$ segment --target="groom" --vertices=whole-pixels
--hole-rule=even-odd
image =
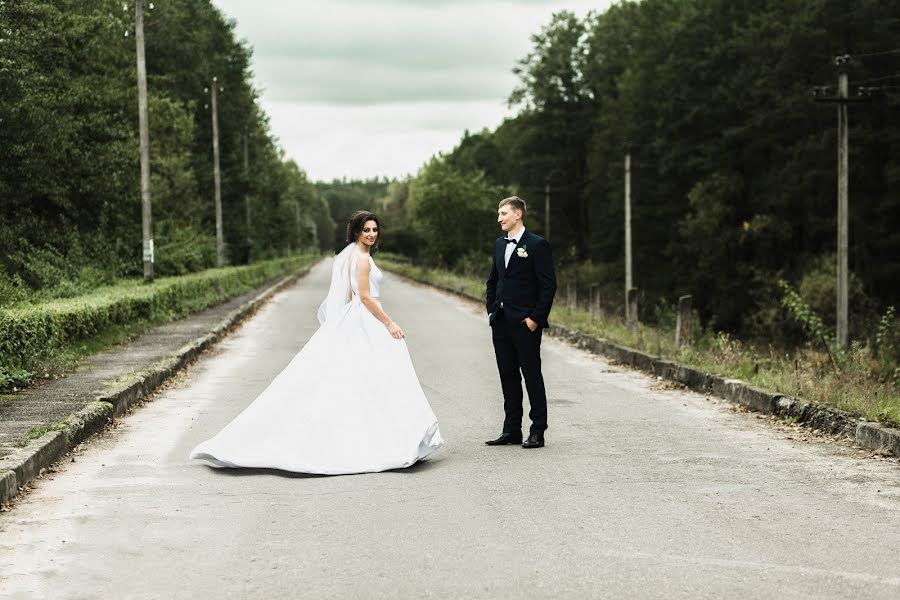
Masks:
[[[544,446],[544,432],[547,428],[547,401],[541,369],[540,347],[543,328],[548,327],[548,317],[557,287],[550,246],[546,240],[526,230],[523,223],[526,206],[521,198],[514,196],[500,201],[497,219],[506,236],[496,239],[491,273],[487,283],[486,305],[504,399],[505,418],[502,433],[497,439],[485,442],[489,445],[521,444],[525,448],[539,448]],[[531,426],[527,440],[522,443],[523,394],[521,382],[523,376],[529,397]]]

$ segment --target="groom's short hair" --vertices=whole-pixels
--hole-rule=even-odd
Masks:
[[[521,211],[524,218],[526,210],[526,204],[524,200],[517,196],[512,196],[502,200],[499,204],[498,209],[504,206],[509,205],[512,209]]]

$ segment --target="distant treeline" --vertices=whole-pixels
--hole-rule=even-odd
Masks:
[[[38,289],[62,296],[113,278],[141,273],[141,234],[134,3],[117,0],[18,0],[0,3],[0,303]],[[334,222],[306,176],[275,144],[251,81],[250,48],[235,38],[234,27],[209,0],[145,3],[146,56],[148,72],[152,185],[157,274],[176,274],[214,266],[215,251],[211,117],[207,90],[216,76],[221,87],[219,110],[224,225],[228,262],[236,264],[318,246],[317,231],[325,232],[324,245],[329,245]],[[251,231],[246,228],[245,195],[251,199]],[[245,175],[243,149],[244,135],[248,140],[249,171]]]
[[[497,233],[494,217],[499,198],[516,192],[529,203],[527,226],[543,234],[545,185],[551,186],[551,243],[564,276],[585,286],[600,282],[605,302],[620,306],[624,290],[624,156],[631,150],[635,286],[641,290],[644,317],[683,294],[692,294],[707,325],[763,340],[786,340],[797,333],[785,320],[778,279],[789,280],[827,321],[834,322],[837,183],[836,105],[813,102],[812,87],[828,85],[827,95],[837,95],[834,56],[850,53],[850,93],[856,97],[860,87],[876,87],[868,101],[850,105],[850,203],[851,335],[866,340],[886,306],[900,301],[900,14],[892,3],[877,0],[646,0],[619,4],[584,19],[562,12],[533,37],[533,48],[515,68],[520,81],[509,97],[519,113],[495,130],[466,135],[451,153],[433,158],[412,180],[384,185],[376,205],[389,215],[384,243],[428,263],[487,275],[490,245]]]

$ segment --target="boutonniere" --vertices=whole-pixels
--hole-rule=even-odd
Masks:
[[[526,246],[522,245],[524,246],[517,248],[517,254],[520,258],[524,258],[528,257],[528,254],[526,250]]]

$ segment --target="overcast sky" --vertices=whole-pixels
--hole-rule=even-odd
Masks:
[[[509,112],[505,101],[517,81],[510,70],[530,49],[530,36],[550,20],[553,13],[566,8],[580,15],[609,6],[610,0],[212,0],[236,24],[237,34],[254,48],[253,67],[263,106],[270,117],[272,129],[284,149],[313,179],[391,177],[413,173],[436,152],[451,150],[464,132],[496,127]]]

